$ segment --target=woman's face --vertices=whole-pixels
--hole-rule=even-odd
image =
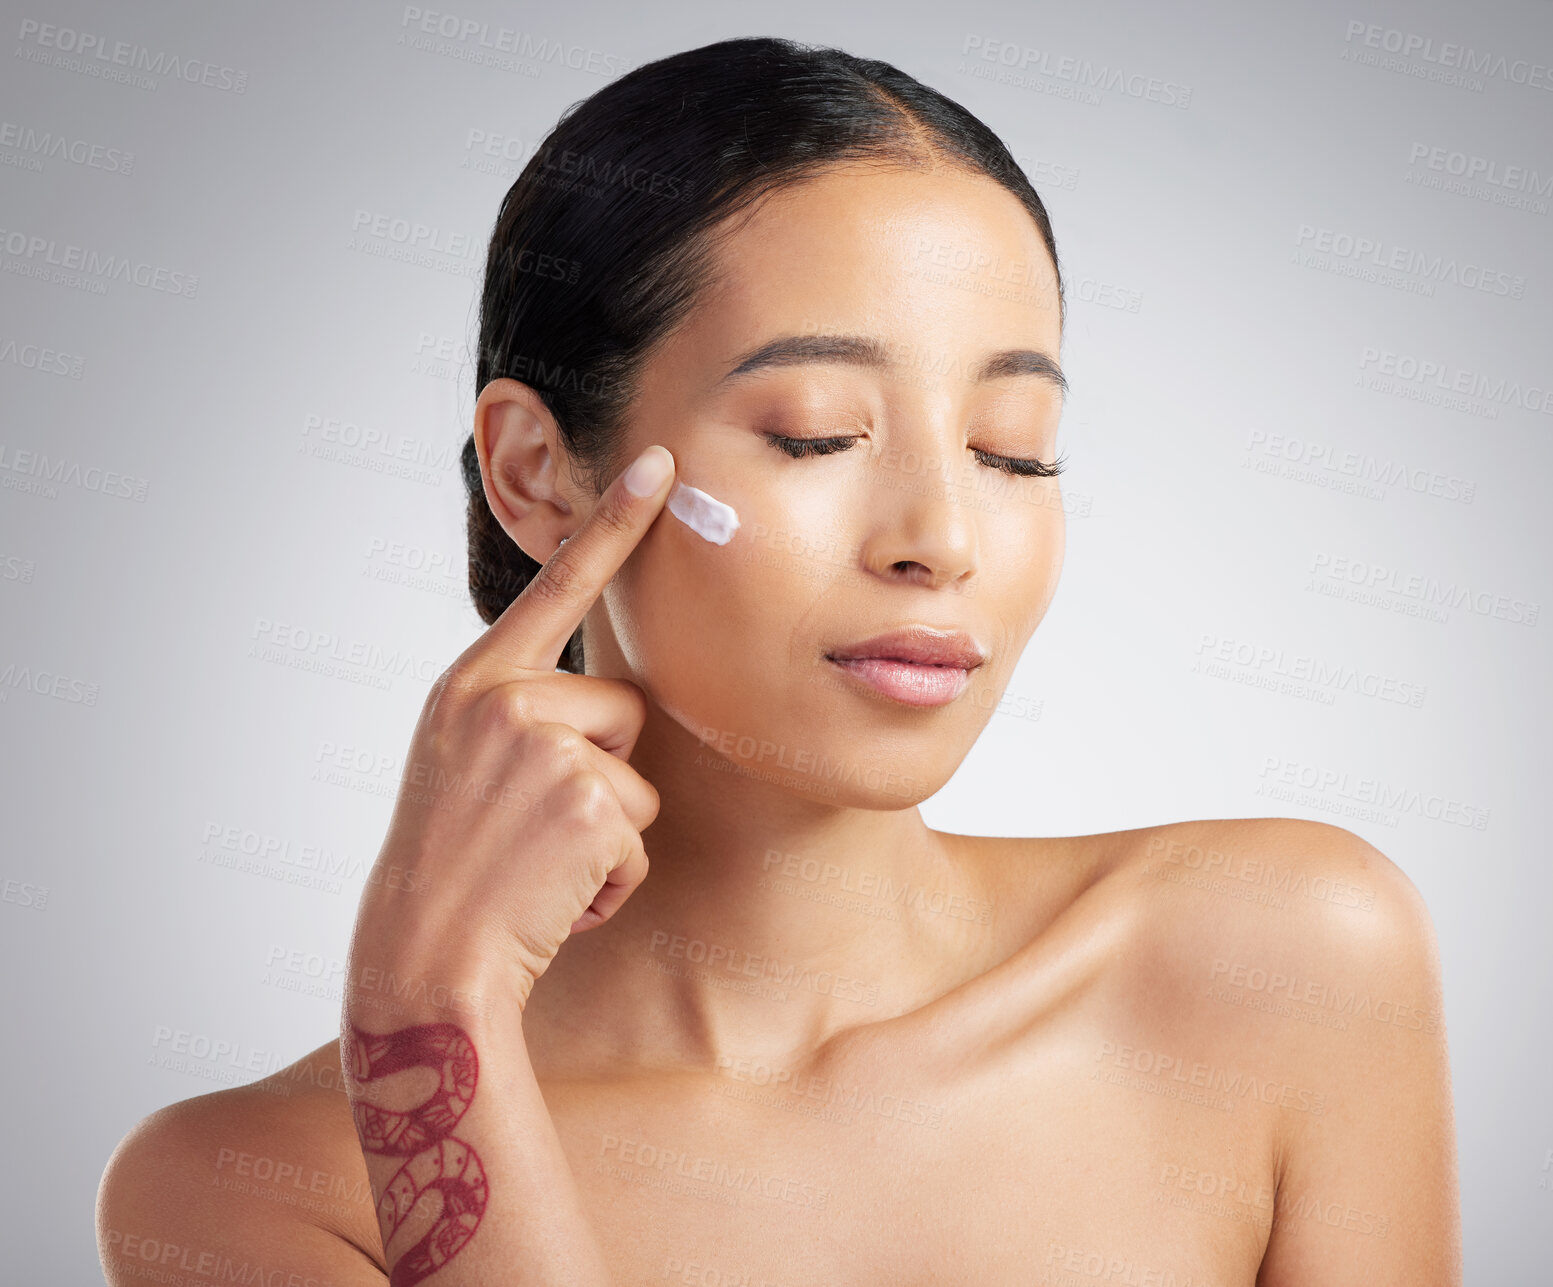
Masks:
[[[584,635],[590,670],[632,678],[676,721],[728,757],[826,802],[900,809],[926,798],[946,783],[996,709],[1016,663],[1054,595],[1064,554],[1064,517],[1056,479],[1012,476],[988,456],[1053,461],[1063,400],[1057,364],[1061,334],[1052,261],[1027,210],[997,183],[945,167],[930,173],[895,168],[835,170],[771,197],[719,252],[719,282],[649,361],[633,408],[624,460],[656,442],[673,452],[679,479],[733,506],[741,524],[727,545],[710,544],[665,510],[591,612]],[[913,623],[968,632],[987,653],[958,698],[938,706],[904,705],[859,681],[826,654]],[[734,371],[747,356],[784,337],[870,340],[883,362],[810,356]],[[853,439],[845,450],[795,459],[767,437]]]

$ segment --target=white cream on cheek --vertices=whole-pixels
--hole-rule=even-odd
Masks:
[[[667,508],[691,529],[708,541],[720,545],[726,544],[740,524],[735,509],[703,491],[677,481],[667,498]]]

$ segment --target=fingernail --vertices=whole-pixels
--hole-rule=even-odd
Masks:
[[[645,498],[656,493],[669,476],[673,463],[672,456],[665,447],[654,445],[645,450],[629,467],[624,476],[624,485],[634,495]]]

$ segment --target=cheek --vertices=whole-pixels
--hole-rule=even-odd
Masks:
[[[762,691],[779,695],[790,682],[796,640],[802,636],[802,620],[828,581],[813,574],[811,533],[791,521],[769,522],[757,515],[785,512],[780,501],[709,487],[707,492],[735,508],[740,524],[725,545],[707,541],[670,513],[660,518],[605,592],[603,605],[629,672],[639,676],[666,711],[693,732],[708,727],[739,729],[769,719]]]
[[[901,606],[891,595],[878,600],[879,584],[859,569],[858,529],[848,521],[845,493],[796,480],[755,493],[708,483],[707,491],[735,508],[740,524],[726,545],[709,543],[670,514],[661,517],[605,594],[609,618],[629,671],[640,677],[666,712],[693,733],[710,728],[762,736],[796,736],[835,709],[834,676],[819,652],[840,623],[875,619]],[[1064,554],[1066,525],[1056,482],[1003,496],[994,511],[976,515],[982,569],[975,597],[946,605],[948,615],[977,625],[1011,668],[1054,596]],[[841,731],[829,726],[827,739]]]
[[[736,510],[739,525],[725,545],[710,544],[671,517],[675,528],[662,534],[665,561],[674,563],[690,605],[703,604],[714,619],[711,629],[742,644],[748,663],[779,661],[792,655],[804,621],[820,601],[848,585],[858,555],[844,522],[846,496],[795,470],[777,474],[760,488],[712,489],[712,494]],[[758,684],[760,674],[747,676]]]
[[[1066,526],[1061,494],[1056,482],[1032,490],[1028,498],[1019,501],[1019,524],[1022,535],[1017,547],[1024,557],[1020,573],[1030,579],[1032,588],[1051,590],[1061,569],[1065,553]]]
[[[1022,495],[1004,500],[997,514],[986,517],[981,530],[982,569],[977,597],[985,601],[972,604],[976,613],[985,615],[989,624],[1005,632],[1004,646],[1015,654],[1021,651],[1043,618],[1056,592],[1065,556],[1066,526],[1061,495],[1055,483],[1047,483]]]

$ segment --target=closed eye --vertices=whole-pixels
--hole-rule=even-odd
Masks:
[[[799,438],[767,432],[763,435],[772,445],[794,458],[829,455],[848,450],[858,437]],[[1049,462],[1033,458],[1008,457],[973,449],[978,461],[984,465],[1017,476],[1042,477],[1055,477],[1064,470],[1066,461],[1062,458]]]
[[[1017,476],[1044,477],[1055,477],[1065,469],[1065,459],[1060,457],[1049,463],[1038,459],[1001,456],[975,449],[975,454],[983,464]]]
[[[770,443],[794,458],[799,458],[832,454],[849,449],[857,439],[852,437],[808,438],[791,437],[768,432],[764,435]]]

